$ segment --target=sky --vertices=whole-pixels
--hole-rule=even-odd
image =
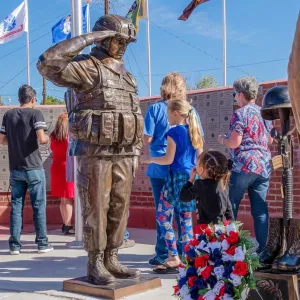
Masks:
[[[181,73],[188,81],[191,86],[204,75],[212,75],[222,87],[222,0],[211,0],[198,6],[187,22],[179,21],[178,18],[191,0],[149,0],[150,12],[150,19],[152,86],[152,95],[158,95],[162,78],[169,72],[176,71]],[[259,82],[286,78],[288,58],[290,53],[298,14],[300,6],[299,0],[290,0],[286,1],[278,0],[227,0],[227,84],[231,85],[236,78],[247,75],[254,75]],[[70,0],[29,0],[29,16],[31,71],[31,85],[38,91],[38,102],[41,102],[42,79],[36,68],[37,59],[46,49],[52,46],[51,27],[63,17],[70,14]],[[3,103],[17,104],[17,92],[19,87],[26,82],[26,39],[25,35],[19,39],[0,46],[0,94],[3,98]],[[137,43],[131,44],[124,58],[128,70],[137,78],[140,98],[148,95],[148,76],[146,30],[146,21],[142,19],[140,23],[140,29]],[[125,16],[134,0],[111,0],[110,12]],[[0,20],[2,20],[14,10],[22,1],[18,0],[1,1]],[[103,0],[94,0],[91,9],[91,22],[92,26],[99,17],[103,15]],[[47,81],[47,94],[62,99],[66,89],[59,88]]]

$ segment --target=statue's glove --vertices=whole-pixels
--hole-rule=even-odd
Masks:
[[[85,35],[84,36],[84,37],[86,41],[87,45],[91,45],[94,43],[101,44],[102,41],[108,38],[110,38],[116,36],[117,33],[114,31],[94,31],[96,32],[89,33]]]

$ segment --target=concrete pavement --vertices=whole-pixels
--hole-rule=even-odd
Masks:
[[[94,299],[100,299],[92,297],[78,294],[67,293],[62,291],[62,284],[64,280],[84,276],[86,267],[87,257],[85,251],[80,249],[68,249],[66,244],[74,240],[74,237],[66,236],[62,235],[60,230],[49,231],[49,241],[54,246],[55,250],[46,254],[38,254],[36,246],[34,243],[35,234],[27,234],[22,236],[22,242],[24,242],[21,255],[17,256],[11,256],[8,251],[8,235],[0,236],[0,300],[44,300],[67,299],[81,300]],[[123,249],[119,251],[121,261],[128,266],[134,268],[139,268],[145,276],[156,276],[151,270],[148,261],[154,254],[154,246],[156,238],[154,230],[150,230],[130,229],[131,238],[136,240],[136,244],[133,248]],[[133,295],[123,299],[128,300],[137,300],[141,299],[146,300],[150,299],[163,300],[172,299],[173,286],[175,283],[175,275],[166,275],[161,277],[163,286],[162,288],[157,289],[140,294]]]

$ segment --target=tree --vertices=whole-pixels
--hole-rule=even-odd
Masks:
[[[204,75],[195,85],[195,89],[202,89],[209,88],[213,88],[218,86],[218,83],[214,77],[210,75]]]
[[[61,100],[52,96],[50,96],[50,95],[46,97],[46,101],[44,104],[42,100],[41,102],[41,105],[45,104],[46,105],[61,105],[65,104],[64,100]]]

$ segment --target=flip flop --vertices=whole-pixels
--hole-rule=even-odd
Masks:
[[[158,274],[177,274],[179,273],[178,268],[179,267],[172,267],[165,262],[166,263],[163,263],[159,265],[155,268],[154,267],[153,272],[157,273]],[[157,267],[159,267],[164,265],[165,269],[161,269]]]

